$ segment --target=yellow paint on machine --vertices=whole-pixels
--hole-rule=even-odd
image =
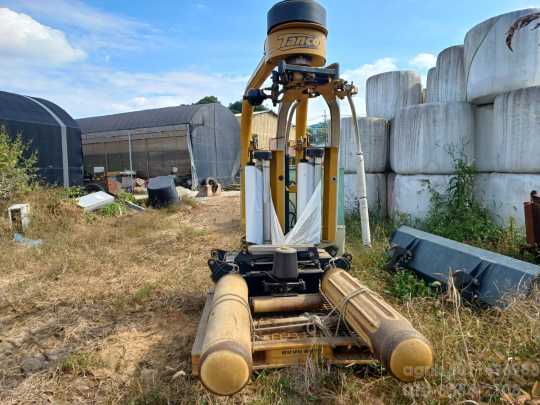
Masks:
[[[217,283],[209,315],[200,358],[200,380],[208,390],[218,395],[227,396],[237,393],[247,384],[251,376],[253,365],[252,361],[251,320],[250,310],[248,302],[248,287],[246,281],[239,275],[227,275]],[[227,365],[229,372],[223,373],[223,365]]]
[[[336,268],[326,272],[322,282],[322,291],[331,303],[338,309],[352,329],[366,342],[372,351],[392,374],[401,381],[410,382],[423,378],[433,365],[433,354],[431,345],[424,336],[414,329],[410,322],[375,293],[366,287],[344,270]]]

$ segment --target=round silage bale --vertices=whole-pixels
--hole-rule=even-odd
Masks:
[[[371,77],[367,80],[366,87],[366,97],[367,115],[371,117],[380,117],[389,120],[393,118],[398,110],[406,106],[422,104],[422,89],[421,78],[416,72],[410,71],[394,71],[380,74]]]
[[[515,32],[513,39],[513,52],[507,47],[506,40],[507,33],[517,19],[535,12],[540,12],[540,8],[532,8],[512,12],[492,18],[472,28],[467,34],[465,40],[465,74],[467,85],[467,95],[468,101],[477,104],[486,104],[492,102],[497,95],[503,93],[529,87],[540,85],[540,29],[533,29],[535,22],[530,26]]]
[[[403,215],[408,216],[414,220],[418,219],[421,220],[426,218],[430,211],[431,205],[432,190],[444,194],[448,188],[450,180],[453,176],[445,175],[402,175],[390,174],[388,177],[388,191],[387,195],[388,207],[388,213],[392,219]]]
[[[438,98],[438,94],[437,73],[437,68],[433,67],[428,71],[427,78],[426,98],[425,103],[434,103],[439,102]]]
[[[368,205],[370,213],[381,217],[385,217],[387,213],[387,176],[383,173],[379,173],[377,174],[366,174],[367,189],[368,197]],[[344,179],[345,193],[345,209],[347,213],[353,213],[358,212],[358,178],[356,174],[346,174]]]
[[[540,174],[516,174],[493,173],[489,174],[480,174],[475,177],[475,198],[485,207],[490,211],[496,221],[502,225],[507,226],[514,221],[519,226],[524,226],[524,202],[530,201],[530,193],[534,190],[540,190]]]
[[[495,99],[494,110],[494,120],[495,128],[494,147],[497,152],[496,161],[496,171],[508,173],[540,173],[540,86],[510,92],[499,96]]]
[[[495,140],[494,113],[494,104],[488,104],[481,106],[476,106],[474,115],[475,119],[475,144],[474,148],[475,156],[475,167],[480,172],[492,172],[497,170],[497,148]]]
[[[391,166],[394,172],[400,174],[451,174],[455,172],[455,158],[462,158],[468,161],[472,161],[474,154],[474,115],[472,106],[467,103],[431,103],[404,108],[399,111],[391,126],[390,159]]]
[[[463,102],[467,100],[466,93],[465,71],[464,60],[464,46],[452,46],[442,51],[438,56],[436,70],[432,73],[431,84],[432,88],[431,93],[430,102],[448,103],[449,102]]]
[[[364,117],[358,119],[365,165],[365,169],[367,173],[374,173],[385,172],[388,166],[389,134],[389,122],[383,118]],[[357,142],[352,119],[351,117],[341,119],[341,141],[340,151],[341,167],[345,168],[346,173],[356,173],[357,169]]]

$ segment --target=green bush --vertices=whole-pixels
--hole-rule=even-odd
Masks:
[[[415,274],[404,270],[400,270],[395,273],[392,278],[387,292],[392,295],[404,301],[419,297],[426,297],[434,295],[436,289],[427,284],[424,280],[417,278]]]
[[[115,217],[122,216],[126,211],[125,205],[119,202],[113,202],[113,203],[106,206],[97,211],[103,216],[108,217]]]
[[[428,232],[460,242],[469,244],[527,261],[535,261],[534,255],[522,250],[526,243],[523,230],[512,223],[506,228],[496,223],[491,214],[482,204],[475,200],[473,195],[474,189],[474,180],[476,173],[474,166],[467,164],[462,160],[455,159],[456,174],[452,178],[447,189],[443,195],[431,188],[431,207],[428,217],[419,223],[418,227]]]
[[[444,194],[431,189],[431,209],[427,218],[421,226],[427,231],[456,241],[478,243],[497,241],[503,232],[502,228],[495,223],[487,209],[475,200],[473,195],[474,187],[474,180],[476,173],[475,167],[457,158],[455,162],[456,175],[451,178],[448,188]]]
[[[19,135],[15,140],[11,140],[4,127],[0,127],[0,200],[8,200],[16,193],[27,191],[35,178],[36,171],[34,167],[37,161],[37,155],[34,153],[28,157],[28,153],[29,146],[24,143]]]
[[[108,217],[115,217],[125,215],[128,211],[128,203],[138,205],[136,200],[133,194],[127,192],[121,191],[116,197],[115,202],[105,207],[98,211],[102,215]]]

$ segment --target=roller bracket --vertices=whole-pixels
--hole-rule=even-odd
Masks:
[[[252,107],[256,107],[262,105],[264,101],[270,97],[264,93],[264,91],[260,89],[250,89],[244,97],[245,101],[246,99]]]

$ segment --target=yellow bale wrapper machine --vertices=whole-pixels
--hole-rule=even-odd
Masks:
[[[338,64],[326,66],[326,10],[314,0],[287,0],[277,3],[268,14],[268,35],[263,58],[249,82],[244,96],[241,127],[242,220],[246,237],[239,252],[213,251],[209,264],[215,287],[209,294],[192,351],[193,372],[208,390],[219,395],[234,395],[249,382],[253,370],[301,365],[314,356],[338,365],[367,364],[380,361],[392,375],[405,382],[424,377],[432,364],[433,356],[430,344],[409,322],[382,299],[349,274],[352,257],[342,254],[337,238],[340,127],[340,100],[348,100],[353,116],[353,123],[357,123],[352,98],[356,93],[354,85],[340,78]],[[254,108],[266,100],[279,107],[276,141],[270,150],[259,149],[251,128]],[[329,107],[331,120],[328,140],[325,145],[311,145],[307,132],[308,101],[321,96]],[[364,246],[369,249],[370,242],[364,168],[359,132],[356,126],[358,146],[360,205]],[[289,133],[295,116],[296,139],[289,139]]]

